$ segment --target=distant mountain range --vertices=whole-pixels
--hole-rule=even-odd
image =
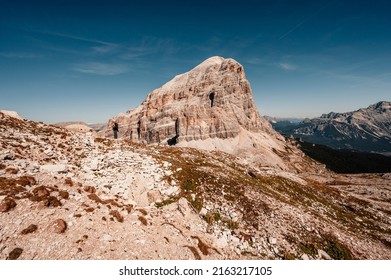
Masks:
[[[306,119],[300,122],[288,119],[268,118],[274,129],[285,135],[289,135],[303,140],[307,142],[326,145],[335,149],[348,149],[369,152],[373,152],[391,154],[391,102],[383,101],[352,112],[342,113],[336,113],[332,112],[313,119]]]
[[[99,123],[93,124],[87,123],[80,121],[74,121],[72,122],[62,122],[56,123],[53,125],[60,127],[66,128],[70,130],[82,132],[93,131],[98,132],[106,128],[107,126],[107,124]]]

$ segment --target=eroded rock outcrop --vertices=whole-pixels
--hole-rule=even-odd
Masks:
[[[226,59],[216,56],[208,59],[187,73],[179,75],[161,87],[151,92],[140,106],[114,118],[119,123],[122,130],[122,137],[149,144],[159,143],[170,145],[185,141],[204,140],[210,138],[217,138],[224,139],[236,137],[242,129],[253,132],[266,131],[271,133],[272,130],[268,122],[259,115],[253,101],[253,97],[250,85],[246,78],[242,65],[232,59]]]

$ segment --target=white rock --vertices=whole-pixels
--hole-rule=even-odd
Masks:
[[[96,159],[94,159],[90,162],[89,166],[91,170],[95,171],[99,170],[99,160],[95,158]]]
[[[188,201],[184,198],[183,197],[179,199],[177,203],[178,207],[178,209],[185,217],[190,215],[192,212],[192,210],[189,205]]]
[[[245,242],[241,244],[240,243],[239,248],[240,250],[244,250],[248,249],[249,245],[248,247],[248,242]]]
[[[216,238],[214,244],[215,242],[215,246],[219,248],[224,248],[228,246],[228,239],[224,236],[219,237],[221,238]]]
[[[235,245],[240,243],[240,242],[239,238],[238,238],[234,236],[231,237],[231,242],[235,244]]]
[[[167,188],[163,190],[162,189],[162,193],[168,196],[170,196],[174,195],[179,191],[178,187],[172,186],[174,187]]]
[[[53,156],[54,153],[52,149],[48,149],[43,152],[48,156]]]
[[[67,173],[68,171],[68,166],[65,164],[46,164],[41,166],[40,169],[41,172],[54,173],[52,174],[56,173],[60,174],[63,173]]]
[[[13,152],[11,151],[5,150],[7,151],[3,151],[1,154],[1,157],[0,158],[4,160],[14,160],[15,158],[15,156]]]
[[[231,235],[231,231],[229,230],[225,230],[222,234],[225,236],[230,240]]]
[[[301,257],[302,260],[309,260],[309,256],[307,254],[303,254]]]
[[[321,259],[329,260],[333,259],[323,250],[319,249],[318,252],[318,254]]]
[[[205,216],[208,212],[209,211],[205,208],[202,208],[199,213],[200,215]]]
[[[40,167],[38,163],[34,162],[31,162],[29,166],[27,168],[28,171],[33,172],[34,172],[34,173],[39,171]]]
[[[161,200],[161,195],[159,191],[157,190],[154,190],[147,192],[147,196],[149,201],[149,203],[154,203],[158,201],[159,200]]]
[[[277,244],[277,239],[273,237],[269,237],[268,240],[268,242],[272,245],[273,245]]]
[[[103,240],[107,242],[109,242],[113,240],[112,236],[108,235],[109,234],[104,234],[103,236]]]

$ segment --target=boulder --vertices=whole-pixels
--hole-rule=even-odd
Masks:
[[[40,169],[41,172],[45,172],[53,174],[65,174],[68,172],[68,168],[67,164],[47,164],[41,166]]]
[[[323,250],[319,249],[318,251],[318,255],[320,259],[329,260],[333,259],[328,255],[330,254],[328,254]]]
[[[0,159],[5,160],[14,160],[15,158],[15,154],[11,151],[6,150],[6,151],[1,152],[0,157]]]
[[[154,203],[162,199],[161,193],[157,190],[154,190],[147,192],[147,195],[149,203]]]
[[[59,234],[64,233],[67,228],[67,223],[62,219],[57,219],[50,225],[51,229],[54,233],[58,233]]]

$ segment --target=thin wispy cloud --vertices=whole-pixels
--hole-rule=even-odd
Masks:
[[[153,47],[143,46],[145,47],[128,47],[118,56],[122,59],[127,60],[131,60],[145,56],[158,52],[158,49]]]
[[[246,63],[251,64],[257,66],[262,66],[270,68],[277,68],[286,71],[295,71],[300,69],[297,65],[290,62],[282,62],[276,63],[275,61],[280,59],[276,57],[270,58],[262,58],[254,57],[246,60]]]
[[[159,38],[150,37],[146,37],[141,40],[141,42],[136,45],[130,45],[126,46],[120,55],[120,59],[131,60],[158,53],[165,54],[170,54],[175,53],[178,49],[175,43],[171,39]]]
[[[280,36],[278,40],[281,40],[286,37],[293,32],[303,25],[305,23],[317,15],[322,11],[328,7],[331,3],[332,2],[330,2],[325,5],[321,7],[315,12],[311,14],[307,17],[295,25],[285,33],[284,34]]]
[[[77,41],[85,43],[83,46],[66,45],[56,45],[52,46],[48,45],[44,45],[44,48],[73,55],[85,57],[97,57],[101,61],[106,57],[112,59],[132,61],[139,60],[150,55],[159,54],[174,54],[179,48],[176,42],[169,38],[161,38],[150,36],[145,36],[141,38],[136,42],[128,43],[123,43],[111,42],[103,40],[70,34],[45,30],[27,30],[36,33],[70,40],[71,41]]]
[[[113,44],[109,43],[111,44],[103,44],[96,46],[92,47],[93,52],[96,54],[103,55],[116,53],[121,51],[122,46],[118,44]]]
[[[306,22],[310,19],[309,18],[307,19],[306,19],[300,22],[296,25],[281,36],[280,35],[279,40],[283,39],[284,38],[293,32],[301,26]]]
[[[279,62],[278,67],[283,70],[290,71],[297,70],[297,66],[290,63],[280,63]]]
[[[93,38],[91,38],[69,34],[62,33],[58,32],[46,31],[33,31],[36,33],[43,34],[56,37],[68,39],[73,41],[77,41],[87,43],[88,43],[94,46],[90,47],[89,46],[89,51],[92,51],[92,54],[101,55],[108,54],[112,54],[118,52],[119,52],[122,47],[122,45]]]
[[[45,34],[58,37],[70,39],[80,41],[94,43],[105,45],[112,45],[112,43],[101,40],[79,36],[74,36],[76,35],[62,33],[58,32],[46,31],[34,31],[37,33]]]
[[[264,59],[256,58],[258,57],[255,57],[247,59],[247,61],[246,61],[248,64],[259,65],[265,64],[265,60]]]
[[[94,62],[88,62],[86,63],[82,63],[74,65],[73,69],[74,71],[86,74],[105,76],[112,76],[127,73],[129,70],[129,66],[128,66],[124,64],[108,63]]]

